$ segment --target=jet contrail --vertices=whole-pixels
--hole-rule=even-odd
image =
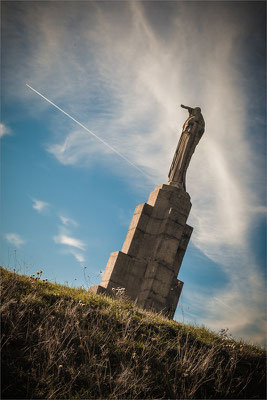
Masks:
[[[123,159],[129,164],[135,168],[144,175],[150,179],[152,178],[150,177],[138,167],[129,160],[123,155],[94,133],[85,126],[54,103],[39,92],[29,85],[27,84],[25,85],[44,99],[49,103],[66,115],[84,129],[109,148]]]

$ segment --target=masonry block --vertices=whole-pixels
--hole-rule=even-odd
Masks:
[[[156,242],[155,241],[155,236],[152,235],[148,233],[145,233],[143,237],[142,245],[140,246],[139,247],[137,253],[137,258],[142,259],[149,260],[151,256],[152,252],[153,253]]]
[[[157,260],[162,261],[167,264],[168,264],[172,265],[174,261],[178,248],[179,244],[179,242],[176,238],[172,237],[170,237],[164,234],[163,236],[162,234],[158,240],[158,245],[154,256]]]
[[[179,241],[180,241],[184,231],[184,226],[170,219],[167,219],[165,223],[161,225],[159,232],[160,233],[165,234],[170,237],[172,237]]]
[[[138,228],[134,228],[128,230],[125,241],[122,247],[122,252],[133,256],[137,255],[140,245],[142,245],[144,238],[145,232],[141,230]]]
[[[164,184],[156,187],[150,195],[147,203],[140,204],[136,208],[121,251],[111,253],[100,285],[91,288],[93,292],[113,294],[112,288],[123,287],[127,296],[143,308],[162,312],[172,319],[177,305],[183,284],[177,277],[192,231],[191,227],[186,224],[191,207],[190,196],[180,187]]]
[[[114,286],[119,286],[123,285],[125,278],[129,273],[131,258],[123,252],[119,251],[117,252],[111,253],[109,260],[101,281],[100,285],[105,288],[109,289]]]
[[[151,217],[147,225],[146,230],[147,233],[153,235],[157,235],[162,225],[164,219],[160,218]]]
[[[153,208],[149,205],[145,203],[142,204],[136,207],[129,229],[137,228],[145,232],[147,224],[149,221]]]
[[[173,271],[167,267],[167,266],[160,263],[159,264],[157,273],[157,277],[158,281],[165,283],[167,283],[169,287],[171,283],[173,278]]]
[[[107,292],[106,288],[105,288],[100,285],[94,285],[96,286],[92,286],[90,287],[90,291],[91,291],[96,294],[107,294]]]

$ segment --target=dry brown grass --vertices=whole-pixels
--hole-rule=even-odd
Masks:
[[[265,398],[265,351],[260,348],[229,339],[227,335],[221,336],[204,329],[180,324],[153,313],[140,310],[131,303],[121,298],[111,299],[90,293],[80,289],[74,289],[22,276],[3,270],[2,272],[2,398],[31,399],[157,399],[236,398]]]

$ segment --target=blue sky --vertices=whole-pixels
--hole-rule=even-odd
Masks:
[[[167,182],[168,172],[187,112],[179,108],[180,103],[201,107],[206,124],[206,131],[193,157],[187,175],[187,188],[193,205],[188,222],[194,230],[179,276],[185,283],[175,319],[207,326],[216,331],[226,327],[237,337],[263,344],[265,339],[265,252],[266,232],[265,165],[266,155],[265,132],[266,83],[265,78],[265,2],[220,2],[216,1],[158,2],[69,2],[2,2],[2,96],[1,119],[1,264],[27,273],[34,273],[41,269],[47,279],[76,286],[99,283],[110,253],[121,249],[135,206],[145,202],[154,187]],[[29,88],[26,83],[64,110],[129,160],[133,166]]]

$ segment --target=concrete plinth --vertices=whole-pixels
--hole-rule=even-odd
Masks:
[[[156,187],[149,197],[148,202],[137,206],[121,251],[111,253],[100,285],[91,288],[94,292],[112,294],[112,288],[124,287],[126,295],[144,309],[152,309],[158,312],[162,312],[172,318],[176,309],[183,284],[177,277],[193,228],[186,224],[191,207],[190,196],[181,188],[168,184],[164,184]]]

